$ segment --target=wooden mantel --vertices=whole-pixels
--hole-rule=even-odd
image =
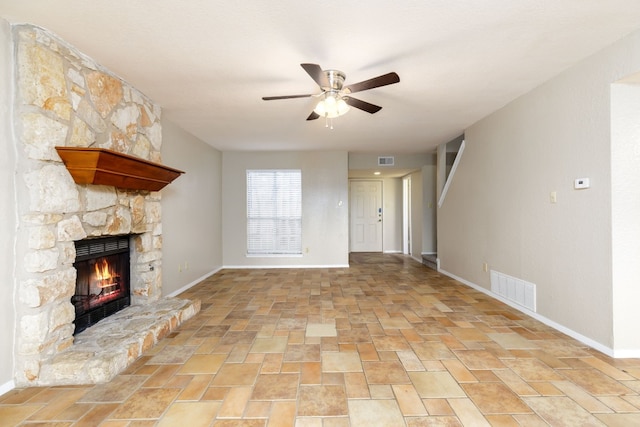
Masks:
[[[184,173],[183,171],[111,150],[100,148],[66,147],[55,146],[56,150],[76,183],[81,184],[108,185],[125,189],[158,191]]]

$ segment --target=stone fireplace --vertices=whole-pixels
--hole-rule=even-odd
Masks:
[[[104,148],[161,164],[161,131],[159,106],[122,80],[103,69],[92,60],[45,30],[29,25],[14,25],[12,29],[16,61],[14,73],[17,84],[14,103],[14,121],[17,163],[17,202],[19,215],[16,247],[17,255],[16,276],[18,292],[16,298],[17,326],[15,352],[15,383],[20,386],[98,382],[107,380],[183,321],[199,310],[195,305],[162,300],[162,234],[160,192],[121,189],[110,186],[76,184],[55,150],[55,146]],[[107,236],[125,236],[130,246],[129,284],[131,308],[146,307],[140,315],[159,319],[168,316],[159,328],[150,322],[138,335],[128,335],[122,352],[113,347],[117,334],[104,332],[104,337],[93,341],[93,345],[107,345],[110,349],[109,355],[97,362],[95,355],[102,350],[81,345],[90,329],[74,337],[75,312],[72,297],[76,290],[76,241]],[[132,315],[124,314],[119,321],[126,322]],[[151,308],[160,307],[160,314]]]

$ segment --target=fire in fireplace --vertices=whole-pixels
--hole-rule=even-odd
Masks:
[[[129,282],[130,278],[129,253],[129,235],[96,239],[88,239],[76,242],[76,259],[74,265],[77,271],[75,294],[71,297],[71,301],[75,308],[75,335],[106,317],[130,305],[130,297]]]

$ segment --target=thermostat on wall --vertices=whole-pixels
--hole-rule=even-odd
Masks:
[[[589,178],[576,178],[574,182],[574,189],[586,189],[590,187],[590,182]]]

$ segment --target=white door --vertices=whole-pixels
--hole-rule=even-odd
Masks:
[[[350,252],[382,252],[382,181],[350,181]]]

